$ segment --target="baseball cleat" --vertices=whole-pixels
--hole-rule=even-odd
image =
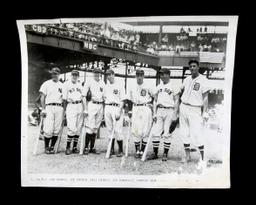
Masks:
[[[190,148],[190,152],[196,152],[197,150],[198,149],[192,148]]]
[[[79,151],[76,147],[72,149],[72,153],[77,154],[79,153]]]
[[[162,157],[162,161],[167,161],[168,157],[167,159],[167,154],[165,152]]]
[[[115,155],[115,151],[113,150],[112,149],[110,155]]]
[[[89,153],[89,149],[87,148],[85,148],[83,152],[84,155],[88,155]]]
[[[100,152],[99,152],[94,148],[92,149],[91,150],[90,148],[89,153],[96,154],[100,154]]]
[[[138,150],[135,155],[135,158],[140,158],[140,152]]]
[[[158,155],[154,154],[151,155],[146,159],[150,160],[154,160],[158,159]]]
[[[117,157],[122,157],[123,156],[123,152],[118,152],[117,155]]]
[[[139,158],[141,158],[142,157],[144,152],[142,151],[140,151],[140,152],[139,156],[140,154]]]
[[[54,147],[50,147],[49,150],[49,154],[54,154],[55,152],[54,151]]]
[[[46,147],[45,150],[45,154],[50,154],[50,151],[48,147]]]
[[[66,155],[70,155],[72,153],[70,149],[71,148],[67,148],[65,152]]]

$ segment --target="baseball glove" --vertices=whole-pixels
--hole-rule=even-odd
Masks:
[[[176,128],[179,122],[179,118],[177,118],[174,122],[173,120],[169,128],[169,133],[172,133]]]
[[[86,98],[87,101],[91,101],[92,96],[90,88],[87,93]]]

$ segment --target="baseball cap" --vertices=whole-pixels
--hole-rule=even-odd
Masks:
[[[93,73],[101,73],[101,70],[99,68],[95,68],[93,71]]]
[[[78,75],[79,77],[79,71],[77,70],[72,70],[71,75]]]
[[[55,67],[50,70],[52,71],[48,71],[52,74],[59,74],[60,73],[60,69],[56,67]]]
[[[169,74],[170,76],[170,70],[166,68],[162,68],[159,72],[165,74]]]
[[[189,65],[193,63],[196,63],[199,67],[199,61],[195,59],[191,59],[190,61],[189,59],[188,65]]]
[[[111,69],[110,69],[106,71],[106,75],[112,75],[116,73]]]
[[[137,70],[136,71],[136,75],[144,75],[144,70],[139,69]]]

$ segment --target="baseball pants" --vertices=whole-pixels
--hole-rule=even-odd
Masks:
[[[88,115],[85,120],[86,133],[87,132],[89,134],[93,134],[93,133],[97,134],[97,132],[100,126],[103,119],[103,105],[101,104],[95,104],[91,102],[89,102],[88,105]]]
[[[188,105],[181,103],[180,108],[180,118],[179,116],[180,123],[180,135],[182,140],[184,144],[193,144],[193,145],[198,147],[204,145],[203,134],[203,121],[201,107],[197,107]]]
[[[76,104],[69,103],[67,106],[66,110],[67,128],[68,128],[67,133],[70,136],[76,136],[74,135],[80,136],[83,120],[83,108],[82,103]]]
[[[142,140],[145,142],[147,142],[149,134],[152,124],[152,110],[147,106],[133,106],[132,117],[132,122],[131,133],[134,138],[134,143],[139,142]]]
[[[57,136],[59,133],[61,129],[61,126],[63,118],[63,107],[59,106],[53,106],[47,105],[45,109],[46,113],[46,116],[44,120],[43,128],[44,134],[46,138],[50,138],[53,136]]]
[[[104,113],[105,122],[108,133],[108,134],[109,139],[113,130],[114,122],[117,114],[118,115],[120,111],[120,108],[115,106],[106,105],[105,108],[105,115]],[[123,140],[123,113],[122,113],[119,120],[117,122],[116,120],[116,125],[114,135],[114,139],[118,140]]]

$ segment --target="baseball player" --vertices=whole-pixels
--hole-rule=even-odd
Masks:
[[[171,84],[170,79],[170,70],[164,68],[160,70],[160,77],[162,81],[156,88],[156,93],[154,101],[154,112],[153,121],[155,121],[152,128],[152,141],[154,154],[147,159],[158,159],[158,150],[160,142],[161,135],[164,139],[164,152],[162,157],[162,161],[167,161],[168,152],[171,144],[171,134],[169,133],[169,129],[171,122],[177,120],[178,96],[179,91]]]
[[[56,67],[50,71],[50,72],[52,76],[52,79],[48,80],[42,84],[42,85],[39,91],[41,94],[42,116],[45,117],[43,126],[45,145],[45,153],[48,154],[53,154],[54,152],[54,147],[58,137],[58,135],[61,129],[61,125],[63,120],[63,115],[64,111],[63,106],[63,84],[59,80],[60,69]]]
[[[105,87],[105,83],[100,79],[101,75],[101,70],[99,69],[94,69],[94,74],[93,78],[90,82],[86,83],[85,84],[83,91],[84,114],[85,118],[86,135],[85,139],[85,143],[84,154],[87,154],[86,155],[90,153],[99,154],[99,153],[94,147],[97,132],[103,119],[103,112],[104,114],[103,107],[104,100],[103,96]],[[91,100],[85,99],[89,91],[91,94]],[[90,147],[89,149],[89,145],[90,143]]]
[[[144,80],[144,71],[139,69],[136,72],[136,84],[131,86],[128,93],[128,98],[133,102],[132,117],[132,122],[131,133],[134,138],[135,148],[136,153],[135,154],[135,158],[141,158],[142,156],[147,143],[147,141],[152,123],[152,104],[154,93],[154,89],[153,89],[149,86],[145,85]]]
[[[116,120],[116,124],[114,133],[114,137],[112,142],[111,151],[110,155],[114,155],[115,153],[114,148],[115,140],[116,138],[118,146],[118,150],[117,157],[122,157],[123,155],[123,133],[122,135],[123,129],[123,109],[124,101],[123,103],[125,91],[123,87],[120,87],[120,85],[116,83],[115,78],[115,74],[113,70],[108,70],[106,73],[108,82],[106,85],[104,92],[105,105],[105,109],[104,116],[106,127],[108,131],[110,136],[113,129],[114,123]]]
[[[64,87],[63,98],[64,102],[67,103],[66,110],[67,128],[68,128],[67,134],[68,134],[67,138],[66,151],[66,155],[68,155],[72,153],[77,153],[79,152],[77,148],[78,139],[81,131],[83,120],[83,109],[82,96],[82,92],[83,88],[80,82],[78,82],[79,75],[79,71],[75,70],[74,69],[71,73],[72,76],[71,81],[67,81],[64,83]],[[71,144],[73,138],[73,147],[71,151],[70,146]]]
[[[199,73],[199,62],[196,60],[190,60],[189,63],[189,68],[191,72],[191,76],[187,77],[184,81],[181,87],[181,103],[179,108],[180,110],[179,116],[180,120],[180,130],[181,138],[184,144],[184,146],[186,157],[185,161],[187,162],[191,160],[190,153],[190,145],[192,144],[198,147],[201,156],[198,164],[198,168],[203,168],[207,166],[204,160],[204,145],[202,133],[203,129],[203,125],[204,121],[208,118],[207,112],[208,102],[208,93],[209,89],[207,85],[207,80],[204,76]]]

